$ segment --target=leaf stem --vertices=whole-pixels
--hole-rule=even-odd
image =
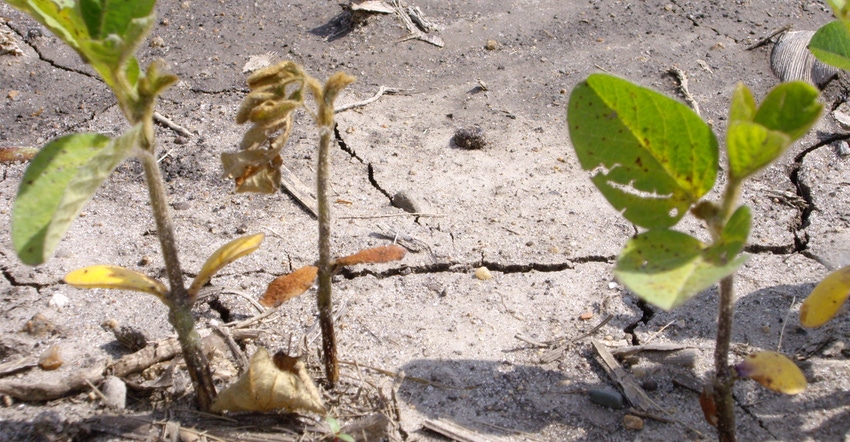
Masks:
[[[201,348],[200,337],[195,329],[195,325],[191,310],[194,302],[189,296],[185,286],[178,256],[175,237],[162,178],[154,153],[153,122],[151,117],[144,120],[144,126],[139,157],[144,169],[151,206],[162,251],[170,287],[167,297],[167,302],[170,311],[169,320],[177,332],[189,373],[197,394],[198,407],[202,410],[208,410],[216,394],[208,362]]]

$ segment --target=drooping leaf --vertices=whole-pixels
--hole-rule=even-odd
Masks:
[[[658,229],[645,232],[629,240],[618,259],[614,273],[622,283],[642,299],[665,310],[670,310],[737,270],[746,260],[746,256],[727,256],[713,247],[709,248],[695,238],[680,232],[664,229]]]
[[[348,266],[367,263],[385,263],[400,260],[405,256],[406,250],[402,247],[395,244],[383,246],[362,250],[354,254],[345,257],[339,258],[334,261],[334,265],[339,266]]]
[[[294,271],[289,274],[278,277],[269,284],[266,291],[259,301],[263,306],[275,308],[288,300],[306,292],[313,284],[316,278],[318,271],[318,267],[312,266],[305,266]]]
[[[113,139],[97,134],[74,134],[58,138],[47,144],[31,162],[22,180],[14,206],[12,218],[12,236],[17,254],[24,263],[31,265],[41,264],[51,256],[56,246],[79,213],[100,185],[121,161],[126,158],[137,144],[141,126],[137,125],[118,138]]]
[[[238,380],[220,393],[212,404],[211,412],[235,411],[267,412],[276,410],[299,411],[308,411],[322,414],[326,412],[319,393],[301,361],[293,358],[280,358],[276,355],[275,359],[285,359],[277,364],[272,359],[265,348],[258,348],[251,359],[249,368]]]
[[[816,58],[825,63],[846,70],[850,70],[850,30],[846,24],[840,21],[834,21],[823,26],[816,31],[809,43],[809,49]]]
[[[570,97],[568,120],[570,137],[582,167],[593,172],[592,180],[609,202],[631,222],[645,228],[662,228],[674,225],[687,212],[688,208],[712,188],[717,174],[719,153],[715,136],[707,124],[685,105],[651,90],[637,86],[627,81],[606,74],[593,74],[575,88]]]
[[[237,152],[225,152],[221,154],[221,159],[225,172],[225,177],[234,179],[237,193],[248,192],[254,192],[270,194],[279,191],[281,179],[280,167],[282,162],[280,155],[270,150],[261,149],[259,150],[245,150]]]
[[[161,282],[148,276],[119,266],[103,265],[96,265],[75,270],[67,274],[64,279],[65,283],[80,288],[103,288],[145,292],[156,296],[164,301],[168,290]]]
[[[805,391],[807,383],[805,376],[796,364],[782,354],[771,351],[762,351],[748,355],[742,362],[735,366],[736,371],[739,377],[752,379],[771,390],[791,395]]]
[[[850,266],[847,266],[831,273],[824,280],[819,283],[803,303],[800,310],[800,322],[803,327],[811,328],[820,327],[834,317],[844,304],[850,295]]]
[[[193,298],[198,292],[220,269],[239,258],[254,252],[258,249],[264,238],[264,234],[260,233],[254,235],[244,236],[231,241],[221,247],[217,250],[207,259],[199,273],[194,279],[188,290],[188,294]]]

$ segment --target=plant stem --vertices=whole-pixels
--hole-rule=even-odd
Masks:
[[[208,362],[201,348],[200,337],[195,329],[194,319],[192,315],[193,300],[189,296],[185,287],[178,257],[176,243],[162,178],[153,150],[152,119],[147,119],[143,136],[143,152],[139,156],[143,166],[153,214],[169,281],[170,291],[168,295],[169,309],[169,320],[177,332],[186,364],[195,389],[199,408],[204,411],[209,409],[216,394]]]
[[[717,428],[719,441],[732,442],[736,441],[735,430],[735,421],[733,392],[734,378],[732,370],[728,363],[728,357],[731,341],[734,309],[733,305],[734,297],[734,279],[731,274],[720,281],[720,296],[715,354],[714,399],[717,411],[718,423]]]
[[[330,171],[330,147],[332,122],[330,126],[320,126],[320,141],[318,157],[317,178],[317,189],[319,236],[318,304],[320,325],[323,339],[323,353],[327,380],[331,388],[338,382],[339,372],[332,306],[332,268],[330,244],[331,215],[328,194]]]

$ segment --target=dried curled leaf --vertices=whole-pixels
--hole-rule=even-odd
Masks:
[[[278,366],[272,359],[266,349],[260,347],[251,359],[249,368],[240,379],[220,393],[212,404],[211,412],[231,411],[267,412],[281,409],[291,411],[301,410],[323,414],[327,411],[322,403],[320,394],[306,371],[303,361],[287,359],[286,364],[282,363]]]
[[[385,263],[403,259],[406,253],[404,248],[393,243],[392,245],[382,246],[363,250],[351,255],[336,259],[334,263],[337,266],[348,266],[369,263]]]
[[[216,273],[225,266],[239,258],[254,252],[258,249],[263,240],[265,235],[261,233],[253,235],[244,236],[231,241],[218,249],[209,257],[198,274],[193,281],[188,290],[189,296],[195,296],[198,292],[211,278]]]
[[[833,318],[844,304],[850,294],[850,266],[840,269],[830,274],[822,281],[818,284],[809,296],[803,303],[800,310],[800,322],[803,327],[812,328],[821,326]]]
[[[791,395],[803,392],[807,386],[807,382],[805,376],[796,364],[780,353],[769,351],[761,351],[749,355],[739,364],[735,366],[738,376],[752,379],[771,390]]]
[[[164,284],[146,275],[119,266],[103,265],[96,265],[75,270],[67,274],[64,279],[67,284],[81,288],[105,288],[138,291],[152,294],[164,300],[168,290]]]
[[[717,413],[717,410],[714,398],[714,389],[709,385],[705,385],[701,393],[699,400],[705,418],[708,423],[716,428],[719,420]]]
[[[278,277],[270,283],[266,291],[259,301],[262,305],[273,308],[277,307],[284,302],[306,292],[312,285],[316,278],[318,271],[318,267],[312,266],[306,266],[296,270],[289,274]]]

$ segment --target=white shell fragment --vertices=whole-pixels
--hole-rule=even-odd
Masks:
[[[61,310],[64,307],[69,303],[69,298],[63,294],[56,292],[51,298],[48,302],[48,305]]]
[[[839,69],[825,64],[816,59],[808,49],[809,42],[814,34],[814,31],[790,31],[783,34],[774,46],[771,56],[771,67],[775,74],[783,81],[803,80],[817,86],[821,87],[838,74]]]
[[[386,13],[388,14],[395,13],[395,9],[390,6],[382,1],[367,0],[365,1],[352,1],[350,4],[350,9],[353,11],[362,11],[376,13]]]

